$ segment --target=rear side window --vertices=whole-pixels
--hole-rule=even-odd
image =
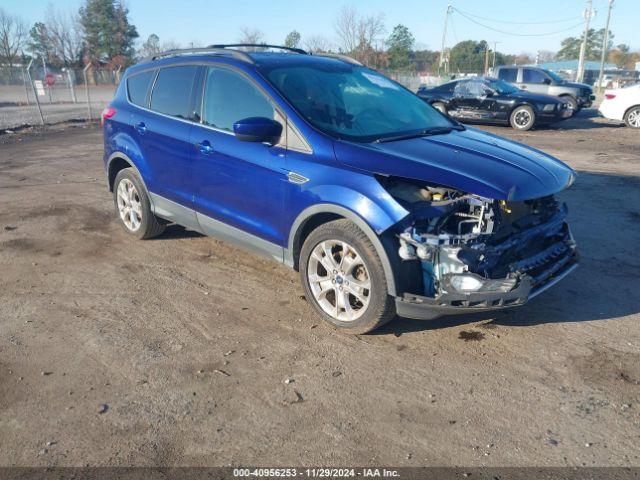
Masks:
[[[248,117],[263,117],[275,119],[275,109],[266,96],[248,79],[241,74],[225,68],[211,67],[207,71],[203,119],[205,124],[224,130],[233,131],[233,123]]]
[[[153,69],[149,71],[144,72],[132,76],[127,79],[127,91],[130,102],[136,105],[144,107],[146,106],[146,102],[149,86],[155,72]]]
[[[542,84],[546,78],[547,78],[545,74],[537,70],[531,69],[523,69],[523,82],[525,83]]]
[[[513,68],[501,68],[500,70],[499,68],[498,78],[507,82],[514,83],[517,81],[517,69]]]
[[[175,66],[161,69],[157,77],[152,93],[150,107],[154,111],[179,118],[190,120],[194,120],[194,109],[191,104],[192,93],[198,68],[197,66]]]

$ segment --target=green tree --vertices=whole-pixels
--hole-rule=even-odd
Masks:
[[[36,22],[29,31],[29,36],[27,42],[27,50],[31,53],[33,57],[40,60],[44,58],[46,61],[50,61],[50,47],[51,43],[49,34],[46,25],[41,22]]]
[[[287,35],[285,39],[284,46],[291,48],[298,48],[299,45],[301,40],[301,36],[300,33],[295,30],[293,30]]]
[[[159,39],[158,35],[152,33],[142,45],[139,54],[139,58],[145,58],[154,55],[158,54],[160,51]]]
[[[453,73],[479,73],[484,71],[485,53],[488,47],[487,42],[483,40],[478,42],[473,40],[466,40],[459,43],[452,47],[450,53],[450,71]],[[501,58],[497,56],[497,65]]]
[[[588,29],[585,56],[585,60],[599,60],[601,56],[603,38],[605,31],[604,28],[599,30],[592,29]],[[561,48],[556,55],[556,59],[561,60],[577,60],[579,57],[583,36],[577,37],[568,37],[561,41]],[[611,49],[613,42],[613,34],[609,30],[607,50]]]
[[[407,70],[411,68],[412,64],[411,56],[415,41],[414,37],[410,31],[406,26],[400,24],[395,26],[386,42],[388,48],[387,52],[389,63],[389,68],[397,70]]]
[[[134,55],[133,41],[138,37],[136,27],[128,22],[128,10],[122,1],[114,0],[86,0],[79,12],[80,22],[84,33],[85,49],[85,55],[90,61],[101,60],[107,61],[117,57],[123,57],[130,62]]]

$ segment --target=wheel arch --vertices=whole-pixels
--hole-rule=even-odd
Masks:
[[[284,263],[297,270],[299,269],[299,257],[302,246],[305,240],[314,229],[323,224],[338,219],[346,219],[352,222],[365,233],[373,245],[381,261],[387,282],[388,295],[397,296],[396,281],[395,274],[390,254],[390,242],[385,241],[386,234],[377,235],[365,220],[357,214],[347,208],[334,204],[319,204],[309,207],[299,214],[291,227],[288,242],[288,248],[285,252]]]
[[[623,115],[623,120],[626,120],[627,114],[633,109],[640,107],[640,104],[635,104],[626,109]]]
[[[114,182],[118,172],[125,168],[133,168],[140,179],[146,191],[148,191],[145,181],[140,171],[131,158],[123,152],[117,151],[110,155],[107,161],[107,172],[109,191],[113,191]]]

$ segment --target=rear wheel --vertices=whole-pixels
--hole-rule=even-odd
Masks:
[[[629,109],[626,113],[624,117],[625,124],[629,127],[634,128],[640,128],[640,104]]]
[[[152,213],[149,198],[143,183],[133,168],[126,168],[119,171],[115,178],[113,192],[116,211],[121,224],[126,232],[140,239],[147,239],[159,235],[164,231],[165,225]]]
[[[515,108],[512,112],[510,118],[510,123],[513,129],[524,131],[529,130],[534,126],[535,122],[535,114],[532,108],[528,106],[523,105]]]
[[[314,309],[324,320],[344,331],[356,334],[366,333],[388,322],[395,314],[395,306],[393,298],[387,293],[387,285],[381,261],[367,235],[351,222],[343,219],[321,225],[308,236],[302,247],[299,261],[301,279],[306,296]]]

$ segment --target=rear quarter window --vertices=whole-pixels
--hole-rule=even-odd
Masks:
[[[155,73],[155,70],[151,70],[130,76],[127,80],[127,91],[130,102],[141,107],[146,107],[147,92],[148,94],[149,87]]]
[[[515,83],[517,80],[517,69],[513,68],[501,68],[498,74],[498,78],[507,82],[511,83]]]

